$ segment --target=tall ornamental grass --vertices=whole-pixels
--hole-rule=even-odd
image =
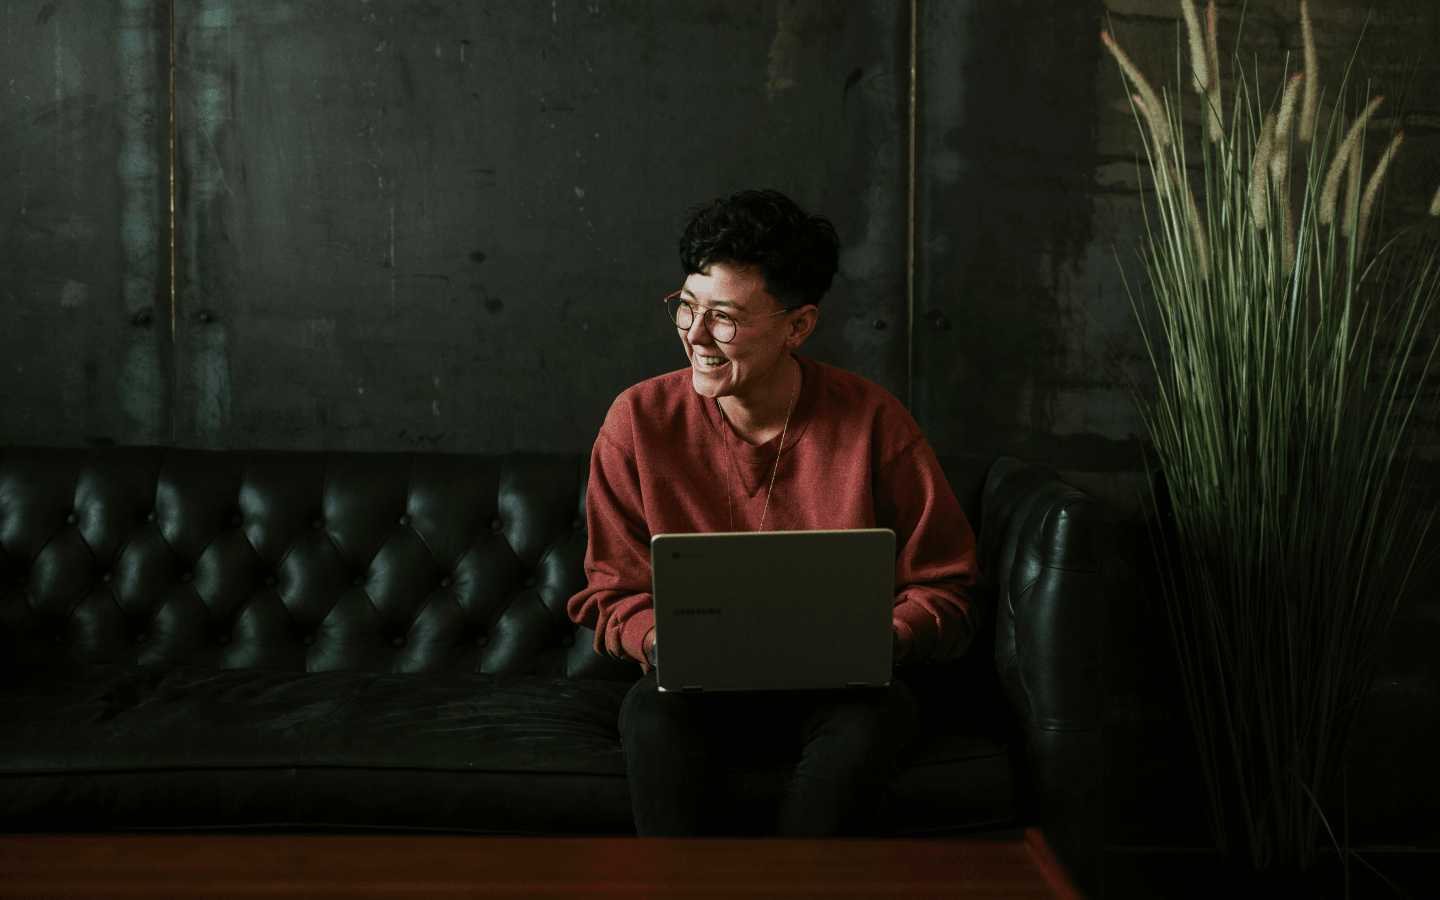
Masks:
[[[1193,0],[1183,0],[1189,43],[1177,52],[1177,76],[1198,94],[1199,125],[1186,128],[1181,93],[1154,90],[1107,32],[1101,35],[1133,89],[1154,192],[1141,253],[1158,312],[1149,326],[1131,292],[1158,378],[1158,393],[1136,399],[1159,463],[1173,516],[1173,543],[1160,542],[1168,618],[1207,789],[1211,830],[1224,859],[1263,871],[1308,870],[1321,839],[1341,841],[1330,803],[1356,712],[1370,689],[1377,649],[1414,574],[1430,516],[1422,514],[1410,449],[1422,414],[1422,381],[1434,362],[1435,344],[1428,320],[1437,299],[1435,223],[1427,221],[1380,245],[1375,215],[1402,134],[1389,135],[1376,158],[1372,122],[1382,98],[1353,100],[1344,79],[1332,97],[1321,86],[1307,6],[1302,3],[1305,68],[1268,92],[1233,62],[1234,98],[1222,97],[1214,2],[1203,24]]]

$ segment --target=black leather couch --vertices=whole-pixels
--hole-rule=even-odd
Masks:
[[[440,829],[516,833],[633,833],[616,716],[638,668],[593,652],[593,633],[569,621],[565,602],[584,583],[586,459],[579,455],[467,455],[202,451],[156,448],[0,449],[0,827],[9,831],[197,828]],[[1090,498],[1014,458],[943,459],[950,482],[976,529],[994,614],[972,652],[956,666],[906,670],[927,709],[927,730],[893,789],[884,826],[887,834],[957,833],[1039,821],[1073,866],[1083,868],[1099,805],[1099,614],[1107,592],[1107,533]],[[733,791],[764,808],[784,786],[783,769],[736,772]]]

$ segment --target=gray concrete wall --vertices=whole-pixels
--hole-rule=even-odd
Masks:
[[[522,3],[179,0],[175,5],[177,164],[176,309],[169,309],[167,2],[75,3],[5,0],[3,205],[5,397],[0,432],[7,440],[48,443],[161,441],[200,446],[582,450],[611,397],[627,384],[682,363],[654,299],[678,282],[672,243],[684,207],[745,185],[776,185],[837,219],[846,248],[841,275],[811,352],[871,377],[908,400],[940,452],[1007,452],[1051,463],[1123,508],[1138,495],[1138,428],[1124,382],[1148,376],[1121,275],[1140,237],[1136,132],[1118,73],[1092,36],[1107,24],[1158,81],[1172,71],[1178,0],[1028,0],[1022,3],[920,2],[914,330],[905,304],[909,4],[890,2]],[[1376,132],[1404,119],[1408,142],[1392,173],[1391,220],[1420,215],[1440,160],[1433,62],[1424,61],[1436,20],[1425,0],[1387,0],[1373,17],[1355,78],[1372,78],[1394,98]],[[1262,1],[1222,4],[1222,34],[1276,81],[1286,53],[1299,54],[1296,2]],[[1339,75],[1364,17],[1358,0],[1321,1],[1315,10],[1326,70]]]
[[[845,245],[844,267],[811,352],[904,392],[904,137],[908,8],[904,4],[592,2],[502,3],[325,0],[307,4],[197,0],[176,5],[179,145],[177,403],[179,442],[190,446],[477,450],[587,450],[613,396],[636,381],[686,364],[659,300],[684,280],[673,249],[684,208],[746,186],[774,186],[835,217]]]

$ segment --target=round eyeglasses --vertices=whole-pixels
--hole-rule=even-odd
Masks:
[[[728,343],[734,339],[738,326],[762,319],[784,314],[794,310],[786,308],[747,320],[738,319],[719,309],[704,306],[681,297],[682,292],[678,291],[664,298],[664,303],[672,321],[680,330],[687,331],[693,326],[698,309],[705,317],[705,325],[712,338],[719,343]]]

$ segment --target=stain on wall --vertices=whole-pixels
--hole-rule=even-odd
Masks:
[[[13,1],[0,3],[0,300],[0,441],[39,444],[143,444],[169,441],[169,337],[160,308],[168,294],[168,227],[161,205],[166,194],[168,118],[163,90],[168,45],[164,38],[165,4],[154,0],[93,5]]]
[[[1138,468],[1134,421],[1110,357],[1134,353],[1128,327],[1130,314],[1112,258],[1096,248],[1097,239],[1129,239],[1132,226],[1111,209],[1111,194],[1095,184],[1095,83],[1099,62],[1100,2],[1038,1],[1021,3],[934,3],[924,5],[920,126],[922,151],[917,190],[918,217],[915,414],[941,452],[1007,453],[1085,472],[1111,472]]]
[[[120,228],[122,259],[122,311],[133,326],[118,383],[119,404],[133,424],[131,443],[160,444],[171,438],[170,379],[164,367],[169,358],[165,316],[169,306],[162,292],[169,284],[168,215],[162,216],[162,208],[168,208],[168,196],[154,190],[168,178],[169,158],[156,151],[156,132],[169,130],[167,79],[158,66],[159,54],[168,52],[168,39],[155,28],[156,4],[150,0],[122,0],[119,34],[120,118],[119,178],[122,201]]]

